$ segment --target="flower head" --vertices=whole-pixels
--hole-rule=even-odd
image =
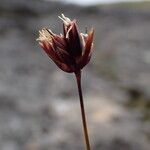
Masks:
[[[63,21],[63,36],[62,34],[58,35],[53,33],[50,29],[44,28],[40,31],[39,32],[39,38],[36,40],[38,40],[40,45],[51,59],[52,59],[59,68],[66,72],[73,73],[71,72],[76,72],[82,69],[89,61],[91,57],[92,50],[93,44],[93,40],[94,30],[92,29],[86,34],[80,33],[78,32],[76,20],[71,21],[70,19],[66,17],[62,14],[62,15],[58,17]]]

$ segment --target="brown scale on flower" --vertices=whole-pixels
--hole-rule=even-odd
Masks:
[[[94,31],[92,28],[87,34],[79,33],[78,30],[76,20],[71,21],[70,19],[66,17],[62,14],[62,15],[58,17],[63,21],[63,29],[64,35],[60,34],[61,35],[54,34],[51,30],[44,28],[40,31],[39,32],[39,37],[37,40],[37,42],[38,40],[40,45],[51,59],[52,59],[59,68],[66,72],[72,73],[73,72],[77,72],[83,68],[89,61],[91,57],[93,44],[93,39]]]

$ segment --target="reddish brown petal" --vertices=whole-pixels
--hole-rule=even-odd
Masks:
[[[56,47],[60,47],[62,49],[66,49],[67,45],[66,47],[66,41],[65,43],[64,37],[58,36],[60,35],[54,35],[56,36],[52,37],[52,41],[55,46]]]
[[[48,48],[45,42],[43,42],[39,44],[41,45],[41,46],[47,54],[53,61],[58,67],[64,71],[69,73],[74,72],[74,67],[72,66],[70,66],[66,64],[63,62],[62,63],[63,59],[62,59],[58,56],[57,52],[54,51],[52,47],[51,45],[50,47],[50,44]]]
[[[40,44],[43,49],[52,60],[57,62],[61,62],[60,58],[59,57],[55,51],[53,49],[50,43],[49,45],[48,43],[43,41],[44,42],[40,42]]]
[[[77,57],[81,55],[82,53],[82,48],[79,34],[77,28],[76,22],[75,19],[72,23],[72,24],[68,30],[66,36],[66,38],[69,44],[69,51],[68,51],[72,56],[76,58]]]
[[[45,41],[40,41],[39,43],[42,48],[47,52],[45,53],[48,53],[50,48],[51,48],[51,44],[49,42]]]
[[[70,66],[75,66],[75,62],[73,58],[64,50],[58,47],[56,53],[57,51],[57,53],[61,60],[63,60],[64,63]]]
[[[81,69],[89,62],[91,55],[92,45],[94,33],[94,32],[93,28],[88,34],[88,36],[86,40],[85,48],[83,52],[83,56],[82,54],[81,59],[80,57],[78,61],[77,59],[77,64],[79,65]]]

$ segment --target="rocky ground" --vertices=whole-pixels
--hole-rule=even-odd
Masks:
[[[134,4],[129,5],[123,4],[102,6],[82,7],[71,5],[66,5],[59,3],[34,0],[27,1],[25,0],[0,0],[0,150],[80,150],[84,149],[79,104],[75,80],[73,75],[67,74],[59,70],[49,59],[39,47],[35,39],[38,37],[38,30],[44,27],[48,27],[57,33],[62,31],[61,21],[56,17],[62,12],[71,18],[77,18],[81,31],[84,32],[86,25],[88,28],[95,27],[95,52],[89,65],[83,71],[83,76],[82,80],[87,116],[88,114],[88,122],[93,150],[149,150],[150,144],[150,53],[150,3]]]

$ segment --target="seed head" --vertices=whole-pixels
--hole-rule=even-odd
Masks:
[[[78,31],[76,20],[71,21],[70,19],[66,17],[62,14],[62,15],[58,17],[63,21],[63,36],[62,34],[58,35],[53,33],[50,29],[44,28],[43,29],[39,31],[39,37],[37,40],[37,42],[38,40],[40,45],[47,54],[55,63],[58,67],[64,71],[69,73],[76,72],[82,69],[89,61],[91,57],[92,52],[93,42],[94,30],[92,29],[87,33],[86,34],[80,33]]]

